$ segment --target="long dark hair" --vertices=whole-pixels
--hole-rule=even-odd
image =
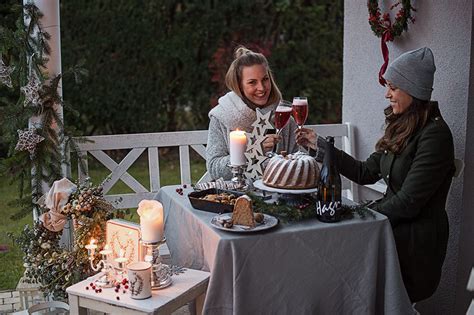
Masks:
[[[377,151],[382,151],[387,150],[395,154],[398,154],[404,150],[407,145],[409,140],[412,135],[425,126],[431,114],[432,108],[437,106],[430,104],[436,102],[424,101],[413,97],[413,101],[406,111],[400,114],[394,114],[391,105],[384,109],[384,113],[386,118],[385,123],[386,123],[384,135],[378,140],[375,147]]]

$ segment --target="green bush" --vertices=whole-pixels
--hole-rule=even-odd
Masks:
[[[61,1],[61,27],[63,68],[76,63],[82,58],[90,76],[79,86],[70,81],[64,81],[64,98],[81,113],[78,117],[66,114],[66,123],[76,126],[83,135],[202,129],[208,125],[207,112],[226,91],[223,81],[224,74],[232,60],[232,52],[237,45],[242,44],[262,52],[268,57],[284,97],[289,99],[297,95],[308,95],[311,107],[309,123],[340,122],[342,92],[342,59],[343,1],[201,1],[139,1],[117,0],[89,1]]]

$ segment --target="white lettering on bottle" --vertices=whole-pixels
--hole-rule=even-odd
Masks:
[[[340,207],[341,203],[340,201],[333,201],[325,203],[319,201],[318,200],[316,209],[318,215],[322,215],[327,212],[329,211],[330,216],[334,216],[337,209]]]

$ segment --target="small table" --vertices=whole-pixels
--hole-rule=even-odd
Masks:
[[[173,283],[170,287],[160,290],[152,290],[152,298],[141,300],[135,300],[130,297],[130,293],[115,292],[114,288],[103,288],[101,293],[97,293],[92,290],[85,290],[91,281],[91,277],[66,289],[69,296],[70,314],[87,314],[86,309],[90,309],[111,314],[169,314],[189,302],[195,300],[197,313],[201,311],[209,280],[209,272],[187,269],[182,274],[172,276]]]
[[[207,315],[294,314],[415,314],[402,280],[393,233],[388,218],[378,213],[373,213],[376,218],[368,217],[364,220],[358,216],[336,223],[323,223],[314,218],[296,222],[282,223],[270,230],[250,233],[234,233],[218,230],[212,226],[211,220],[217,214],[198,210],[193,208],[187,195],[193,188],[185,188],[182,195],[176,192],[177,185],[162,187],[156,197],[163,205],[165,212],[165,232],[173,263],[181,266],[210,271],[211,275],[203,310]]]

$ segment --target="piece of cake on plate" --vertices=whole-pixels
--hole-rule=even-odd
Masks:
[[[244,195],[237,198],[235,202],[233,210],[232,219],[233,224],[248,226],[252,228],[256,226],[256,222],[254,217],[252,200],[249,196]]]

